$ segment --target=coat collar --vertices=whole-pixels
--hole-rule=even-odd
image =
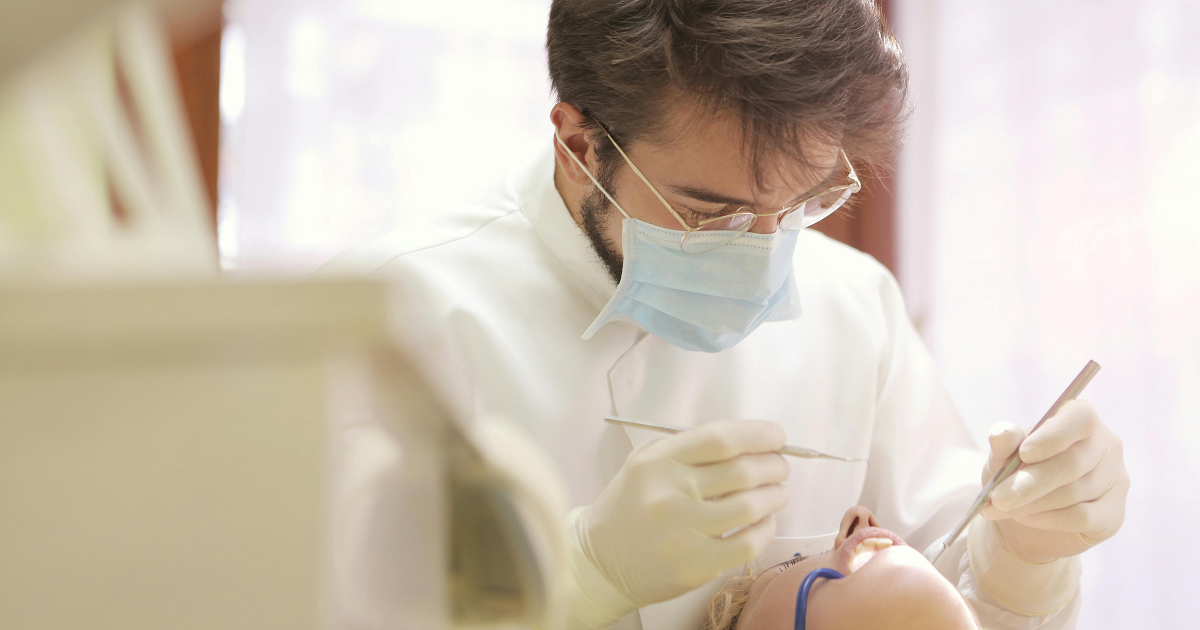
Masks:
[[[552,141],[548,143],[533,162],[515,178],[514,185],[520,209],[544,244],[577,280],[583,292],[599,311],[615,293],[616,286],[583,230],[574,220],[554,185],[555,157]]]

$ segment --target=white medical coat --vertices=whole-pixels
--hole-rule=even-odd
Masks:
[[[616,288],[554,187],[554,155],[548,148],[519,174],[486,195],[437,217],[411,222],[330,262],[321,274],[384,277],[395,286],[394,329],[397,339],[441,390],[441,395],[466,417],[496,412],[522,423],[556,461],[575,505],[589,504],[614,475],[638,437],[601,420],[606,413],[689,428],[719,419],[766,419],[785,427],[789,443],[870,461],[868,466],[823,460],[792,460],[788,506],[776,516],[780,538],[809,537],[836,531],[845,509],[860,503],[914,547],[925,550],[954,526],[978,491],[984,456],[948,397],[931,360],[908,319],[895,278],[873,258],[808,229],[800,235],[794,261],[802,314],[796,320],[764,324],[734,348],[715,354],[683,351],[627,323],[610,323],[588,341],[581,338]],[[1079,598],[1068,584],[1070,603],[1056,611],[1013,611],[977,592],[962,544],[942,571],[965,592],[988,628],[1072,627]],[[639,620],[646,630],[692,625],[702,617],[706,596],[680,599],[668,613],[643,610]],[[637,614],[617,625],[637,628]],[[378,489],[377,503],[387,503],[386,490]]]

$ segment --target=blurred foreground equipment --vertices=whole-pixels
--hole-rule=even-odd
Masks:
[[[438,405],[427,383],[389,341],[388,287],[368,281],[221,283],[192,144],[185,128],[161,23],[151,5],[106,6],[105,0],[17,0],[0,25],[0,628],[119,630],[409,629],[556,627],[565,567],[562,494],[555,472],[527,439],[499,418],[473,423]],[[363,484],[387,483],[384,503],[363,506]],[[177,15],[185,1],[161,3]]]
[[[65,38],[53,41],[23,64],[0,75],[0,281],[22,281],[199,276],[216,274],[216,250],[206,212],[207,204],[173,76],[163,27],[152,8],[137,3],[103,10],[97,19]]]
[[[465,426],[434,402],[424,381],[387,342],[387,287],[364,281],[244,284],[74,289],[0,289],[0,628],[88,628],[93,630],[358,628],[555,627],[565,562],[560,527],[565,510],[553,469],[535,463],[546,458],[498,419]],[[387,482],[386,505],[361,505],[365,484]],[[352,447],[368,432],[377,458]]]
[[[331,406],[338,382],[328,377],[333,362],[368,365],[370,348],[383,339],[378,293],[366,286],[289,286],[95,289],[33,289],[0,291],[0,555],[0,627],[32,629],[321,628],[325,497]],[[414,568],[435,570],[440,539],[427,541],[433,557],[412,557]],[[440,516],[435,508],[422,515],[432,521]]]

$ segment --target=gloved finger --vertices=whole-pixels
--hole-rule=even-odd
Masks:
[[[1014,424],[1007,422],[1000,422],[993,426],[989,434],[989,443],[991,451],[987,465],[983,473],[983,483],[986,484],[996,472],[1012,454],[1016,452],[1026,434],[1024,430]]]
[[[1066,508],[1033,514],[1013,518],[1017,523],[1037,529],[1084,534],[1094,543],[1109,537],[1119,529],[1124,519],[1124,501],[1127,488],[1119,484],[1098,500],[1076,504]]]
[[[1068,402],[1052,417],[1022,443],[1019,449],[1023,463],[1032,464],[1042,462],[1064,452],[1074,444],[1090,438],[1101,424],[1095,408],[1085,400],[1074,400]]]
[[[721,567],[721,571],[744,564],[750,563],[760,555],[772,541],[776,532],[776,521],[773,514],[725,538],[714,539],[708,544],[706,552],[713,560],[713,565]]]
[[[702,465],[725,461],[744,454],[778,452],[784,447],[787,432],[777,423],[758,420],[740,421],[719,421],[706,424],[692,431],[675,435],[656,442],[664,456],[679,463],[690,465]]]
[[[1012,511],[1004,511],[989,503],[984,509],[981,515],[990,520],[1000,520],[1066,508],[1076,504],[1097,500],[1113,488],[1118,478],[1117,469],[1119,465],[1110,453],[1097,467],[1079,479],[1061,487],[1040,498]]]
[[[1003,511],[1014,511],[1048,494],[1079,479],[1096,468],[1105,457],[1107,446],[1102,440],[1089,439],[1072,445],[1067,450],[1048,460],[1022,468],[996,486],[991,497],[991,504]]]
[[[731,494],[717,500],[700,502],[695,508],[700,512],[694,520],[693,531],[709,537],[716,537],[730,531],[756,523],[782,509],[787,504],[789,497],[786,487],[780,484],[773,484]]]
[[[697,499],[701,500],[712,499],[732,493],[787,481],[790,473],[790,466],[781,454],[773,453],[759,453],[739,456],[727,461],[697,467],[693,468]]]

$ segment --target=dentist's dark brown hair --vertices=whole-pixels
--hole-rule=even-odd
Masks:
[[[875,4],[869,0],[554,0],[551,5],[547,44],[550,78],[559,99],[570,103],[592,119],[604,125],[625,148],[638,141],[670,141],[662,136],[679,103],[691,101],[706,115],[734,115],[741,122],[743,142],[759,180],[764,177],[760,167],[768,157],[783,155],[801,164],[809,163],[801,148],[807,138],[841,146],[856,164],[865,165],[880,161],[893,151],[905,112],[906,66],[898,46]],[[595,134],[601,164],[618,159],[610,142]]]

